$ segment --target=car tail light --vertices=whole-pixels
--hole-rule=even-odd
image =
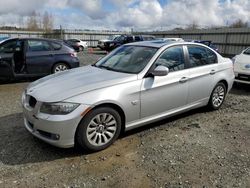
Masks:
[[[77,53],[75,52],[69,54],[71,55],[69,56],[73,57],[77,57]]]

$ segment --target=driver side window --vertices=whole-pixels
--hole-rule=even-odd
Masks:
[[[185,68],[185,62],[184,58],[183,47],[181,46],[173,46],[175,47],[171,47],[165,50],[156,61],[155,64],[157,66],[161,65],[167,67],[171,73],[172,72],[182,70]]]
[[[18,41],[14,40],[10,40],[12,41],[7,41],[0,46],[0,53],[14,53],[16,46],[16,42]]]

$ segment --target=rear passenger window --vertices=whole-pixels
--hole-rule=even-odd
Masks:
[[[62,45],[54,42],[51,43],[51,44],[54,50],[60,50],[62,46],[60,46]]]
[[[162,65],[168,68],[170,72],[181,70],[183,70],[185,67],[185,62],[184,57],[183,50],[182,46],[174,46],[176,47],[171,47],[167,49],[163,53],[156,61],[156,66]]]
[[[186,46],[188,47],[189,57],[190,66],[192,67],[196,67],[206,65],[217,63],[217,55],[212,51],[204,47],[198,46]]]
[[[50,51],[51,49],[51,47],[47,41],[33,40],[28,40],[28,45],[29,51],[37,52],[38,51]]]
[[[135,36],[135,41],[141,41],[141,38],[139,36]]]

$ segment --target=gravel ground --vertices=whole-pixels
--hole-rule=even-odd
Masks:
[[[74,149],[60,149],[46,144],[30,135],[24,128],[20,104],[20,95],[30,80],[26,80],[13,83],[7,83],[0,85],[0,139],[0,187],[118,187],[234,187],[250,187],[250,93],[250,86],[240,84],[231,91],[221,109],[217,111],[209,112],[202,108],[128,132],[107,149],[97,153],[88,153]],[[79,56],[82,65],[94,62],[104,54],[85,54]]]

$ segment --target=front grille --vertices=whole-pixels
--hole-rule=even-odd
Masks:
[[[29,106],[33,108],[34,108],[37,102],[37,101],[34,97],[30,96],[29,99]]]
[[[237,74],[239,75],[236,77],[237,80],[250,81],[250,75],[241,74]]]

